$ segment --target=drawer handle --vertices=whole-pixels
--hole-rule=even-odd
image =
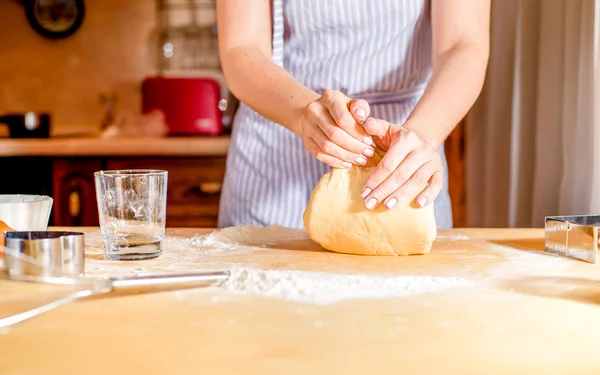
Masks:
[[[206,182],[208,183],[204,183],[200,184],[200,190],[205,193],[208,194],[215,195],[213,194],[217,194],[221,193],[222,183],[214,182]]]
[[[69,194],[69,201],[68,199],[69,204],[68,206],[70,217],[74,219],[78,217],[81,209],[80,198],[79,192],[76,189]]]
[[[222,183],[214,182],[205,182],[207,183],[202,183],[197,186],[193,186],[186,191],[187,194],[189,194],[202,197],[219,195],[222,187]]]

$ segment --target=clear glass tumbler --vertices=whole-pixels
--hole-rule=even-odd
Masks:
[[[143,170],[119,170],[99,171],[94,173],[102,243],[105,259],[114,260],[138,260],[156,258],[161,254],[166,225],[167,171],[157,170]]]

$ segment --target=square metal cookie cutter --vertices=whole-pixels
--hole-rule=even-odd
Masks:
[[[600,221],[600,215],[571,215],[569,216],[547,216],[545,219],[545,251],[562,257],[574,259],[594,264],[598,264],[599,260],[599,252],[598,248]]]

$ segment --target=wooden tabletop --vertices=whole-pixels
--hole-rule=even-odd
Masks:
[[[169,137],[159,138],[155,137],[137,138],[129,137],[104,139],[95,137],[34,139],[0,139],[0,157],[29,156],[69,157],[74,156],[213,156],[223,156],[227,154],[230,140],[229,136],[220,136],[218,137]]]
[[[112,262],[103,260],[97,228],[60,228],[86,231],[86,269],[89,276],[124,275],[221,269],[241,267],[299,274],[304,271],[321,272],[321,276],[342,274],[375,278],[385,276],[413,280],[395,298],[345,299],[327,303],[311,303],[312,294],[286,299],[278,292],[290,286],[280,283],[270,296],[240,293],[216,287],[130,295],[108,295],[70,304],[21,324],[0,330],[0,374],[413,374],[600,374],[600,266],[555,257],[544,252],[542,229],[469,229],[441,231],[430,255],[399,257],[364,257],[325,252],[300,232],[291,230],[281,232],[257,228],[209,235],[201,229],[169,229],[163,254],[158,259],[136,262]],[[25,298],[49,294],[50,286],[0,280],[0,313],[4,314]],[[451,287],[426,290],[417,283],[435,278],[466,281]]]

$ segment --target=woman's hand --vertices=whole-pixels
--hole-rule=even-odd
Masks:
[[[353,100],[336,90],[326,90],[320,98],[311,102],[306,106],[301,125],[301,132],[305,148],[319,160],[333,167],[350,168],[352,164],[361,165],[367,165],[367,157],[374,156],[373,142],[372,138],[360,124],[369,116],[370,108],[365,100]]]
[[[423,207],[432,202],[441,190],[443,183],[443,168],[440,156],[433,145],[425,141],[414,132],[400,126],[391,124],[385,121],[369,118],[364,125],[365,130],[374,137],[376,145],[387,151],[364,185],[361,195],[368,209],[373,209],[382,203],[389,209],[393,208],[399,201],[412,201],[415,197],[419,206]]]

